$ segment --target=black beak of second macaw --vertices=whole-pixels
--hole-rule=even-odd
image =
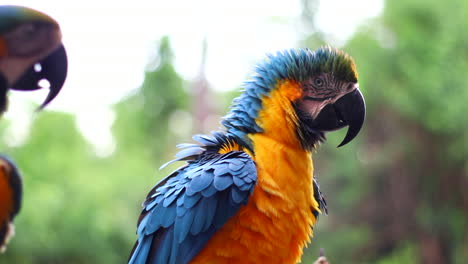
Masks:
[[[314,120],[314,128],[323,131],[333,131],[347,126],[349,127],[346,135],[342,142],[337,146],[340,147],[348,143],[357,136],[364,122],[366,109],[364,99],[358,88],[353,91],[343,96],[334,103],[325,106]]]
[[[60,45],[58,48],[46,57],[30,67],[11,88],[12,90],[27,91],[40,89],[45,87],[40,86],[39,82],[46,79],[49,83],[49,92],[45,100],[38,109],[41,110],[57,96],[61,89],[66,79],[68,66],[67,55],[64,46]]]

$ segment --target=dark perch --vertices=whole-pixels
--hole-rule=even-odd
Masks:
[[[316,264],[329,264],[329,263],[325,256],[324,255],[324,249],[322,248],[320,248],[319,258],[313,263]]]

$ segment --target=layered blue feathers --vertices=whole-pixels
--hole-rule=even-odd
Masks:
[[[178,145],[184,149],[176,155],[178,159],[189,160],[188,164],[170,175],[157,184],[147,196],[137,229],[138,239],[131,257],[128,263],[146,263],[171,264],[187,263],[199,252],[216,231],[246,203],[256,184],[257,176],[255,164],[245,152],[233,151],[221,155],[215,151],[230,139],[222,133],[216,132],[213,137],[198,135],[193,137],[203,145],[191,144]]]

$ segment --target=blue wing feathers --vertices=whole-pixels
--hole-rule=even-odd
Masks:
[[[200,147],[200,145],[192,143],[180,143],[182,144],[177,144],[176,146],[177,148],[181,148],[196,147]]]
[[[200,203],[200,204],[196,211],[195,209],[195,214],[191,228],[190,232],[192,235],[196,235],[202,232],[203,226],[204,226],[205,216],[205,211],[206,213],[209,209],[210,208],[206,208],[207,203]]]
[[[236,187],[231,189],[231,195],[233,203],[231,204],[238,204],[245,200],[248,197],[245,197],[249,194],[247,193],[246,192],[241,190]]]
[[[156,255],[150,255],[150,260],[149,258],[145,263],[149,262],[150,263],[159,263],[157,264],[169,263],[169,260],[172,248],[173,234],[172,232],[168,232],[168,230],[163,230],[162,235],[158,236],[154,235],[151,237],[153,238],[151,242],[153,251],[155,248],[160,253]],[[157,242],[154,240],[156,240],[160,243],[155,243]],[[154,260],[151,259],[152,257]]]
[[[167,198],[174,193],[177,189],[175,188],[170,188],[164,193],[163,197],[166,198]]]
[[[176,214],[176,209],[174,205],[169,206],[171,207],[165,207],[165,214],[161,216],[161,226],[165,228],[167,228],[173,224],[175,220]]]
[[[233,209],[229,201],[229,193],[223,192],[218,197],[218,204],[215,216],[214,217],[214,222],[213,220],[216,229],[220,228],[229,218],[233,216],[238,209],[234,207]]]
[[[199,155],[204,152],[204,149],[199,146],[195,146],[197,147],[192,147],[186,148],[180,151],[176,154],[176,158],[185,159],[194,156]]]
[[[150,202],[143,204],[143,206],[144,208],[145,206],[146,210],[151,210],[153,207],[161,202],[163,198],[162,196],[158,196],[157,198],[156,196],[156,199]]]
[[[203,135],[197,134],[192,137],[193,139],[194,140],[206,146],[214,146],[218,143],[211,138],[205,135]]]
[[[185,195],[181,195],[177,200],[176,205],[177,203],[177,208],[181,207],[182,208],[186,208],[182,205],[184,205],[184,201],[186,196]]]
[[[256,168],[254,162],[246,153],[239,151],[234,151],[224,154],[220,154],[211,150],[228,142],[225,134],[218,132],[213,132],[213,137],[202,135],[196,135],[192,138],[203,145],[189,144],[182,144],[178,146],[184,148],[175,158],[189,160],[188,165],[181,168],[164,179],[151,190],[144,204],[144,208],[137,227],[138,240],[129,262],[138,264],[151,263],[163,264],[170,263],[188,263],[203,247],[217,230],[223,226],[247,201],[256,184]]]
[[[160,203],[154,207],[150,213],[146,216],[150,218],[147,223],[145,229],[144,227],[145,234],[149,234],[152,233],[161,227],[161,215],[165,213],[165,208],[162,203]],[[159,212],[157,214],[153,213],[155,212]]]
[[[149,219],[149,217],[144,217],[141,221],[138,226],[137,231],[138,234],[143,233],[144,230]]]
[[[233,181],[232,176],[228,175],[229,176],[216,176],[214,179],[213,184],[215,188],[219,191],[222,191],[226,189],[232,185]]]
[[[235,163],[229,163],[228,165],[230,170],[235,171],[237,171],[243,168],[243,164]]]
[[[247,182],[242,178],[238,177],[234,177],[233,179],[233,183],[238,187],[242,186],[242,185]]]
[[[176,213],[178,217],[180,217],[184,216],[187,211],[187,210],[188,209],[183,206],[178,205],[176,208]]]
[[[175,195],[172,195],[168,197],[163,197],[165,198],[163,202],[163,206],[166,207],[167,207],[174,202],[174,201],[177,197],[177,194],[173,194]]]
[[[218,190],[214,185],[210,185],[210,186],[201,192],[201,194],[205,197],[210,197],[214,195]]]
[[[202,197],[203,196],[199,193],[194,193],[196,194],[190,195],[186,194],[184,198],[184,204],[183,206],[188,209],[193,208],[199,201]]]
[[[201,173],[198,177],[194,177],[191,182],[188,186],[188,189],[190,189],[190,192],[196,193],[200,192],[210,186],[213,181],[213,175],[210,173]]]
[[[216,176],[220,176],[225,175],[231,172],[229,168],[226,166],[216,166],[214,170],[214,175]]]
[[[246,191],[250,189],[251,184],[247,183],[244,184],[238,187],[241,191]]]
[[[194,211],[192,210],[186,210],[186,213],[180,219],[180,221],[176,221],[174,233],[178,234],[177,235],[177,238],[179,243],[183,242],[186,238],[191,228],[194,218]]]
[[[212,222],[215,214],[215,210],[212,209],[217,207],[217,199],[213,196],[208,198],[207,198],[206,202],[207,208],[205,221],[204,230],[208,230],[208,228],[210,228]]]
[[[132,256],[130,260],[129,259],[129,263],[145,263],[146,259],[146,257],[148,254],[151,244],[146,240],[151,240],[151,237],[145,237],[140,241],[139,239],[138,243],[137,247],[136,247]]]

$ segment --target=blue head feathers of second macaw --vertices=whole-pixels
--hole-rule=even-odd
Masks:
[[[60,28],[57,22],[47,15],[38,11],[26,7],[7,5],[0,5],[0,111],[2,112],[6,109],[7,101],[7,93],[9,89],[26,91],[44,88],[39,85],[40,80],[47,80],[49,84],[49,93],[46,99],[42,104],[40,108],[44,107],[56,97],[63,85],[67,74],[67,57],[66,52],[62,43],[62,36]]]
[[[348,131],[340,146],[347,144],[357,135],[363,124],[365,116],[365,102],[358,85],[358,77],[354,60],[348,55],[342,51],[326,46],[313,51],[308,49],[288,50],[269,56],[257,65],[252,80],[245,83],[245,90],[243,94],[234,100],[230,113],[225,117],[222,123],[227,129],[228,133],[237,138],[252,150],[252,146],[247,134],[262,133],[262,127],[257,121],[258,114],[263,108],[263,98],[267,97],[284,82],[288,81],[297,85],[300,95],[290,102],[293,110],[291,119],[295,122],[297,135],[305,149],[314,148],[316,144],[324,139],[324,133],[349,126]]]

